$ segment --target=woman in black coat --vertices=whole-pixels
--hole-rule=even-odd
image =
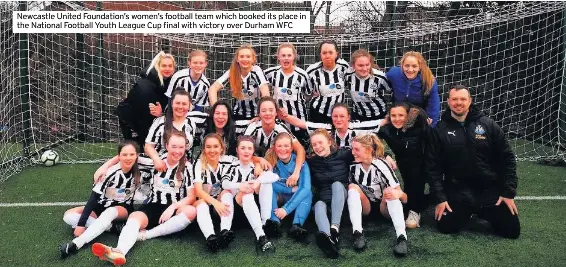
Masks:
[[[165,94],[172,76],[175,71],[175,61],[173,56],[162,51],[153,60],[149,68],[140,75],[142,79],[138,80],[131,90],[128,93],[127,98],[121,101],[116,110],[116,115],[118,116],[120,128],[124,139],[128,139],[136,141],[142,148],[150,127],[154,119],[161,114],[161,110],[167,106],[168,102],[168,98]]]
[[[420,227],[420,214],[426,206],[424,190],[426,180],[424,168],[424,157],[430,128],[427,122],[427,116],[423,109],[404,102],[399,102],[390,107],[388,123],[379,129],[378,136],[386,142],[395,155],[395,159],[403,180],[404,190],[408,197],[407,208],[409,212],[406,222],[406,227],[410,229]]]

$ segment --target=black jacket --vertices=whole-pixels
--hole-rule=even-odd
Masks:
[[[152,123],[154,118],[149,111],[149,103],[154,103],[159,102],[164,112],[168,102],[168,98],[165,94],[171,78],[164,78],[164,83],[162,86],[158,77],[156,69],[153,67],[147,75],[145,69],[141,75],[141,79],[137,81],[133,87],[128,93],[127,98],[120,102],[116,110],[116,115],[125,123],[138,132],[147,132]]]
[[[493,205],[499,197],[514,198],[516,194],[517,182],[515,157],[501,128],[491,119],[483,115],[477,108],[472,105],[463,125],[452,117],[450,110],[444,112],[442,119],[432,131],[431,141],[427,150],[426,167],[430,181],[431,192],[436,199],[437,203],[443,202],[453,198],[457,198],[467,204],[472,205]]]
[[[349,168],[354,159],[350,148],[343,148],[338,149],[325,158],[317,156],[316,155],[307,159],[311,174],[311,180],[312,186],[316,193],[317,198],[325,202],[330,203],[332,196],[332,184],[337,181],[341,182],[345,187],[349,182]]]
[[[430,128],[426,120],[427,116],[422,109],[411,109],[417,113],[409,115],[407,126],[401,129],[397,129],[390,123],[384,126],[379,129],[378,136],[386,142],[388,146],[393,152],[398,163],[409,163],[416,161],[423,162],[425,155],[425,151],[428,144],[428,137]]]

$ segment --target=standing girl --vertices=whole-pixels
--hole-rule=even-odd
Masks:
[[[363,121],[383,119],[386,113],[386,101],[384,97],[384,91],[391,91],[385,75],[382,71],[378,70],[373,57],[367,50],[361,49],[354,52],[352,55],[351,63],[354,71],[347,72],[345,76],[346,89],[350,92],[353,103],[353,119]]]
[[[261,68],[256,65],[256,53],[250,45],[244,45],[236,50],[230,69],[215,82],[209,89],[209,99],[211,104],[217,103],[218,95],[218,91],[223,88],[226,82],[229,82],[231,94],[235,99],[233,107],[234,117],[237,120],[249,120],[253,118],[257,115],[257,99],[262,96],[269,96],[269,92],[268,83]]]
[[[391,84],[393,93],[392,97],[393,103],[402,102],[408,102],[425,110],[428,116],[428,124],[434,127],[440,118],[440,101],[437,82],[421,53],[413,51],[405,53],[400,62],[400,66],[396,66],[390,69],[387,73],[387,78]]]

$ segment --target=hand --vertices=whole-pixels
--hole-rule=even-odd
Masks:
[[[107,171],[107,168],[103,168],[102,166],[94,173],[93,178],[95,184],[100,182],[103,181],[105,175]]]
[[[160,117],[162,114],[162,108],[159,102],[156,102],[156,104],[150,103],[149,106],[150,114],[154,116],[155,117]]]
[[[383,198],[385,198],[387,200],[393,200],[400,199],[403,194],[403,191],[394,188],[388,187],[383,191]]]
[[[289,115],[286,109],[282,108],[281,108],[277,110],[277,115],[279,119],[283,119],[289,116]]]
[[[251,185],[252,184],[246,183],[248,182],[244,182],[240,184],[239,189],[242,192],[247,194],[248,193],[252,193],[254,191]]]
[[[172,207],[174,206],[170,206],[163,212],[159,219],[159,224],[161,224],[165,222],[171,218],[172,217],[175,210],[176,209]]]
[[[253,118],[250,120],[249,120],[248,124],[254,123],[255,122],[260,121],[260,118],[259,117],[255,117]]]
[[[392,169],[393,170],[397,170],[397,165],[395,160],[389,156],[388,155],[385,159],[387,163]]]
[[[154,161],[154,167],[156,170],[161,172],[166,171],[166,166],[163,160],[159,159],[155,160]]]
[[[435,218],[438,222],[444,214],[445,210],[452,212],[452,211],[447,201],[444,201],[444,202],[437,204],[435,210]]]
[[[252,181],[249,181],[251,187],[254,191],[255,192],[259,192],[260,187],[261,185],[261,183],[260,183],[256,180]]]
[[[293,173],[292,175],[287,178],[286,182],[286,186],[289,187],[293,187],[297,185],[297,182],[299,178],[299,174]]]
[[[84,233],[86,229],[85,227],[77,226],[74,231],[74,236],[77,237],[78,237]]]
[[[259,157],[258,159],[258,163],[259,163],[263,170],[267,170],[271,171],[273,168],[273,167],[268,161],[263,158]]]
[[[427,121],[428,125],[431,125],[433,121],[431,118],[427,118]]]
[[[514,200],[515,199],[507,198],[500,196],[496,204],[494,205],[499,206],[502,201],[506,204],[510,211],[512,215],[518,215],[518,210],[514,202]]]
[[[286,213],[285,209],[282,208],[278,208],[274,210],[275,215],[281,220],[284,219],[287,215],[287,211]]]
[[[212,205],[220,216],[225,217],[229,215],[230,214],[229,205],[223,203],[219,201],[215,201]]]

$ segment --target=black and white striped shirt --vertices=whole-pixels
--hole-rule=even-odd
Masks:
[[[148,201],[151,203],[155,203],[167,205],[177,202],[187,196],[187,188],[192,187],[192,180],[193,182],[192,173],[193,167],[189,160],[185,164],[185,170],[181,173],[182,180],[177,180],[176,173],[179,163],[178,163],[171,167],[167,161],[167,154],[165,154],[160,157],[166,165],[166,170],[163,172],[158,171],[154,168],[153,161],[145,155],[140,155],[138,158],[138,162],[140,171],[151,172],[152,176],[149,181],[151,189]]]
[[[161,116],[161,117],[154,119],[153,123],[146,138],[145,143],[155,145],[155,149],[160,155],[166,153],[166,147],[163,141],[163,137],[165,122],[165,116]],[[176,129],[185,133],[187,141],[186,151],[189,153],[192,146],[195,135],[196,126],[192,120],[186,118],[184,123],[181,128],[177,128],[173,123],[173,125]]]
[[[222,176],[222,188],[230,190],[238,190],[240,183],[248,182],[255,180],[254,172],[255,168],[254,164],[251,162],[247,165],[243,165],[238,159],[231,164],[227,168]]]
[[[194,178],[193,183],[199,182],[203,184],[208,184],[212,185],[216,184],[220,184],[222,180],[222,176],[233,163],[237,161],[236,157],[228,155],[223,155],[219,160],[218,165],[216,169],[214,169],[208,164],[205,170],[202,169],[202,163],[200,157],[197,161],[194,166]]]
[[[356,136],[361,135],[373,133],[377,133],[380,127],[381,120],[373,120],[369,121],[355,121],[349,122],[348,129],[345,135],[341,137],[338,133],[337,129],[331,124],[323,123],[316,123],[308,121],[306,123],[308,133],[310,134],[317,129],[323,128],[330,132],[331,135],[335,138],[336,144],[340,147],[351,147],[352,141]]]
[[[308,74],[310,91],[318,92],[318,96],[314,97],[312,101],[312,108],[320,113],[329,117],[331,116],[332,107],[337,103],[340,103],[344,101],[344,95],[345,89],[344,76],[349,66],[347,62],[342,59],[338,59],[335,68],[331,71],[324,69],[322,62],[315,63],[309,66],[306,71]]]
[[[244,133],[244,135],[252,136],[255,140],[256,147],[262,147],[266,149],[271,147],[272,142],[279,133],[284,132],[289,133],[293,139],[293,141],[297,140],[285,123],[284,123],[276,119],[274,128],[269,134],[265,134],[264,129],[263,130],[261,121],[257,121],[253,123],[249,124],[249,125]]]
[[[365,78],[359,78],[351,68],[345,75],[346,90],[350,91],[352,100],[354,103],[353,111],[361,117],[372,118],[383,118],[386,113],[386,102],[384,98],[384,90],[391,91],[385,75],[382,71],[376,69],[372,69],[372,74]]]
[[[191,70],[190,68],[186,68],[175,73],[172,77],[168,88],[165,94],[170,98],[173,92],[177,87],[181,87],[185,89],[185,91],[189,92],[192,102],[193,106],[209,106],[208,90],[210,86],[210,83],[203,73],[198,80],[194,82],[190,76]]]
[[[207,127],[207,122],[208,114],[204,112],[193,110],[194,111],[189,111],[187,114],[187,118],[194,123],[195,127],[195,135],[194,139],[203,141],[202,140],[206,131]]]
[[[366,171],[362,164],[357,162],[350,165],[350,182],[360,185],[368,193],[373,194],[367,197],[374,200],[381,200],[383,195],[383,190],[388,187],[398,187],[399,182],[394,172],[384,160],[380,159],[373,159],[372,163]]]
[[[257,114],[257,100],[261,97],[260,86],[268,83],[263,72],[259,66],[254,65],[248,75],[242,78],[242,92],[245,97],[241,100],[234,100],[234,105],[232,109],[235,115],[242,116],[248,119],[254,118]],[[217,81],[225,87],[229,82],[230,74],[227,70]]]
[[[135,189],[135,180],[132,172],[124,173],[121,168],[120,163],[117,163],[108,169],[102,182],[95,184],[93,191],[99,193],[100,197],[98,203],[106,207],[119,203],[125,203],[131,206]]]
[[[308,81],[308,74],[302,69],[295,66],[293,73],[286,75],[280,66],[275,66],[265,70],[265,76],[273,88],[273,97],[277,102],[279,107],[286,109],[287,113],[295,116],[300,119],[306,119],[306,104],[305,95],[313,93],[309,90]],[[297,126],[294,130],[300,130]]]

